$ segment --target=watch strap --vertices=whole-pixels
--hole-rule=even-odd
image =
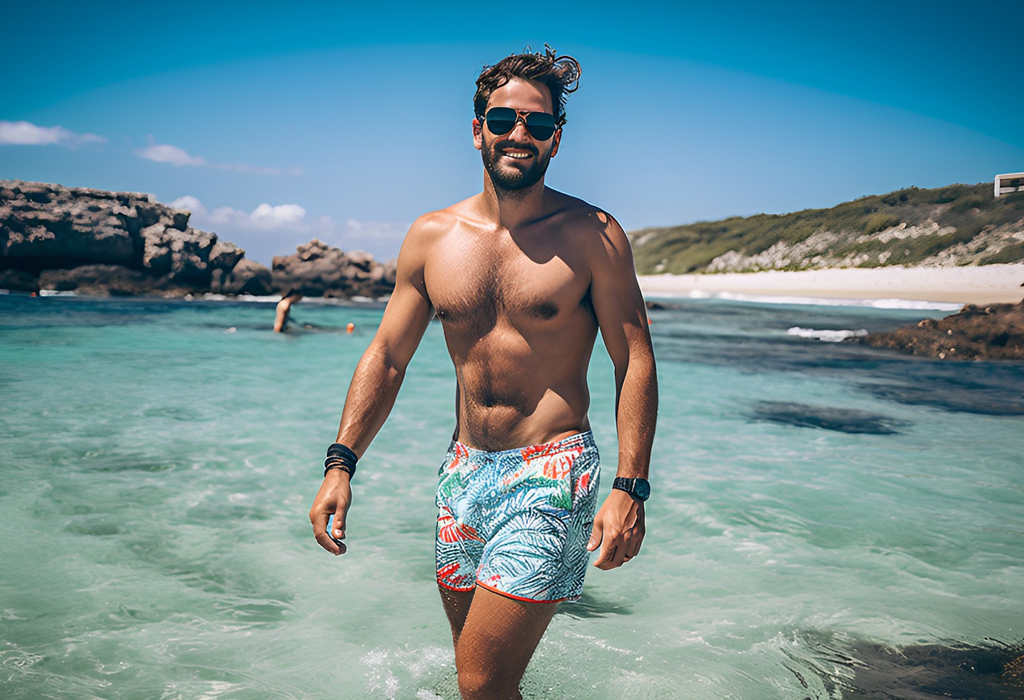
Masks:
[[[648,480],[641,478],[614,477],[612,488],[624,491],[637,501],[644,502],[650,497],[650,486]],[[638,485],[641,481],[643,486],[638,489]]]

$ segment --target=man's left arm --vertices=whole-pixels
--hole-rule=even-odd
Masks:
[[[616,421],[619,446],[618,477],[647,479],[655,428],[658,401],[656,369],[644,300],[637,281],[631,249],[624,231],[612,217],[602,211],[595,214],[603,227],[601,237],[603,245],[594,249],[591,258],[591,298],[604,343],[614,364],[616,385]],[[638,553],[645,533],[644,504],[622,490],[613,489],[596,515],[588,547],[591,552],[601,545],[601,553],[593,565],[605,570],[619,567]]]

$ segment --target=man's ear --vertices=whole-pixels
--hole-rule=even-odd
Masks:
[[[472,125],[474,146],[477,150],[482,150],[482,124],[478,118],[474,118],[472,121]]]
[[[554,139],[554,143],[552,148],[551,157],[554,157],[557,153],[559,148],[562,131],[560,126],[555,132],[553,137]]]

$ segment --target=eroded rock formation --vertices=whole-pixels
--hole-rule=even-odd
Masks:
[[[374,260],[370,254],[360,251],[345,252],[315,239],[297,247],[295,254],[287,256],[274,256],[272,264],[272,280],[274,288],[283,291],[295,289],[308,296],[377,298],[389,294],[394,289],[396,268],[394,262],[382,264]]]
[[[95,295],[135,295],[154,294],[173,296],[202,292],[265,295],[297,287],[307,296],[379,298],[390,293],[394,286],[395,263],[378,264],[367,252],[343,252],[316,240],[298,247],[295,255],[274,258],[273,271],[244,257],[246,251],[212,233],[189,227],[190,212],[165,206],[146,194],[107,191],[0,179],[0,289],[23,291],[55,290]]]
[[[245,252],[230,242],[219,241],[216,234],[188,227],[190,212],[167,207],[145,194],[65,187],[43,183],[0,181],[0,287],[25,291],[45,289],[93,294],[180,294],[210,291],[216,277],[222,289],[226,278],[236,287],[259,294],[271,293],[269,273],[262,265],[262,275],[249,264],[241,274],[234,274]]]
[[[891,348],[918,355],[924,355],[945,360],[1024,360],[1024,301],[1016,304],[966,305],[958,313],[939,320],[925,319],[916,324],[905,326],[889,332],[872,333],[854,340],[871,346]]]

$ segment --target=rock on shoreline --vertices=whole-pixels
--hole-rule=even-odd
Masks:
[[[272,278],[274,288],[283,292],[289,289],[297,289],[305,296],[377,298],[389,294],[394,288],[396,276],[396,264],[392,261],[382,264],[374,260],[371,254],[361,251],[344,252],[315,239],[297,247],[295,254],[288,256],[274,256],[272,263]]]
[[[96,295],[158,294],[172,296],[203,292],[270,294],[270,273],[264,266],[238,268],[245,251],[215,234],[189,227],[190,212],[165,206],[146,194],[63,187],[59,185],[11,180],[0,182],[0,287],[22,291],[54,290]]]
[[[923,355],[945,360],[1024,360],[1024,301],[1016,304],[966,305],[957,313],[940,320],[925,319],[914,325],[905,326],[889,332],[870,333],[853,341],[876,347],[890,348],[917,355]]]
[[[69,291],[89,295],[145,295],[178,296],[201,293],[266,295],[293,287],[300,288],[305,295],[343,297],[361,296],[378,297],[390,293],[394,285],[394,266],[377,264],[368,253],[346,253],[316,241],[299,247],[296,255],[274,259],[274,271],[245,257],[245,250],[211,233],[189,227],[190,212],[163,205],[147,194],[64,187],[53,184],[0,179],[0,289],[33,292],[42,290]]]

